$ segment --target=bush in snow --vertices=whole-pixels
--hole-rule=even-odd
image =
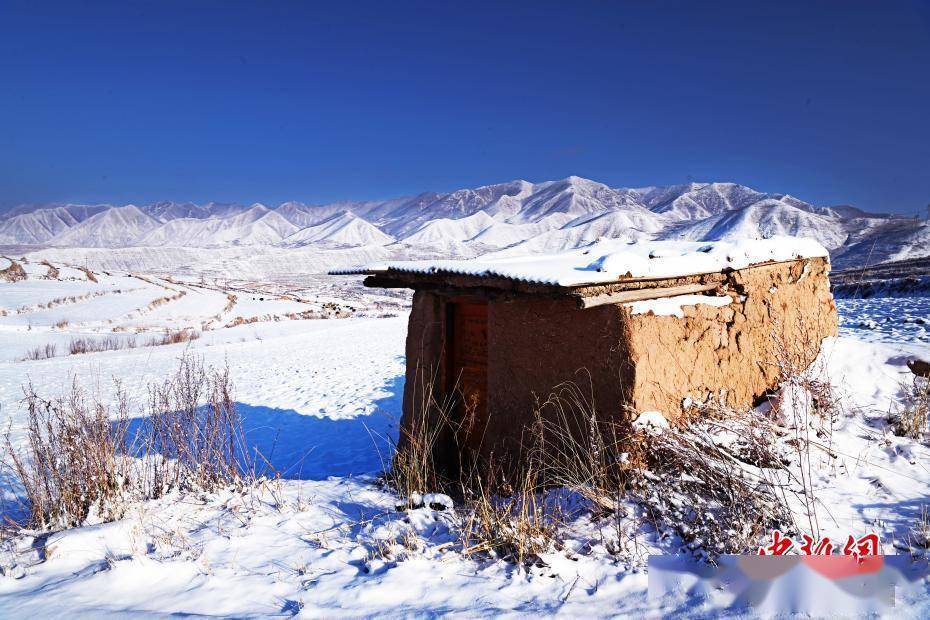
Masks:
[[[8,435],[6,439],[6,460],[26,497],[30,525],[39,529],[63,528],[78,525],[86,521],[94,513],[106,521],[122,515],[122,492],[131,477],[129,463],[122,453],[122,444],[127,428],[127,400],[124,393],[117,394],[117,406],[112,410],[89,399],[85,391],[74,381],[68,394],[52,400],[45,400],[38,395],[31,384],[27,387],[24,402],[28,411],[27,440],[25,449],[15,449]]]
[[[228,372],[204,367],[200,361],[185,354],[176,374],[149,388],[148,406],[135,412],[125,391],[117,384],[112,406],[92,397],[74,380],[69,393],[49,401],[38,395],[30,384],[23,402],[28,412],[25,441],[14,443],[8,433],[0,464],[10,472],[13,486],[23,493],[29,526],[40,530],[57,529],[120,518],[131,501],[156,498],[173,489],[208,491],[249,481],[253,469],[245,449],[240,417],[233,404]]]
[[[658,412],[637,413],[632,421],[603,420],[594,409],[594,397],[587,397],[575,384],[564,384],[542,404],[539,419],[538,444],[546,455],[546,475],[549,482],[566,488],[587,499],[597,515],[614,520],[617,539],[611,547],[623,553],[634,506],[658,531],[673,532],[703,554],[746,553],[773,527],[781,527],[790,521],[790,515],[777,494],[772,472],[783,469],[783,460],[772,440],[771,424],[755,411],[737,412],[711,402],[703,404],[700,411],[690,412],[696,420],[680,427],[673,426]]]
[[[890,418],[895,434],[919,440],[923,438],[927,430],[930,419],[930,379],[919,376],[915,376],[910,384],[902,385],[903,398],[899,408],[891,414]]]
[[[14,282],[26,279],[27,275],[25,271],[19,263],[10,259],[6,259],[10,264],[0,269],[0,281]],[[2,266],[4,262],[0,257],[0,266]]]
[[[21,361],[33,361],[51,358],[56,356],[57,352],[57,346],[53,343],[48,343],[45,345],[36,347],[27,351]]]

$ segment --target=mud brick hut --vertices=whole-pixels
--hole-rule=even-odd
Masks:
[[[836,310],[828,284],[829,261],[827,251],[815,241],[784,238],[711,243],[600,241],[590,246],[561,254],[492,259],[391,262],[340,273],[366,273],[365,286],[414,289],[406,346],[407,365],[400,450],[429,385],[439,394],[454,396],[462,431],[441,440],[438,451],[452,453],[464,447],[474,455],[512,458],[519,454],[523,432],[533,421],[538,406],[560,383],[574,381],[592,396],[600,418],[631,419],[640,412],[658,411],[672,421],[694,404],[712,399],[733,407],[750,406],[776,385],[784,355],[794,356],[793,364],[806,365],[813,361],[824,338],[836,334]]]

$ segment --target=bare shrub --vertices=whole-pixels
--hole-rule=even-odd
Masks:
[[[792,492],[803,503],[807,529],[816,536],[820,531],[817,495],[814,488],[815,470],[818,466],[816,455],[822,455],[829,459],[835,458],[832,448],[833,429],[842,408],[839,398],[828,378],[823,362],[817,359],[821,343],[814,330],[801,319],[788,334],[776,321],[771,338],[770,361],[777,369],[777,378],[780,388],[779,392],[769,399],[773,429],[784,437],[784,442],[792,451],[791,460],[797,465],[792,476],[792,482],[801,487]]]
[[[146,342],[144,346],[160,346],[188,342],[199,339],[201,335],[199,331],[188,328],[178,330],[168,330],[162,334],[151,339]]]
[[[24,401],[28,410],[27,427],[27,447],[23,450],[16,450],[7,434],[5,446],[6,457],[26,496],[29,512],[29,525],[39,529],[63,528],[82,524],[92,513],[106,521],[121,516],[120,492],[127,481],[129,471],[120,451],[127,420],[125,394],[119,394],[115,411],[88,400],[86,392],[74,381],[67,395],[48,401],[38,396],[31,384],[27,387]]]
[[[92,282],[97,283],[98,281],[94,273],[87,267],[78,267],[78,269],[84,273],[87,280]]]
[[[914,376],[911,383],[902,385],[903,398],[896,410],[890,416],[893,430],[896,435],[909,437],[918,440],[922,439],[927,431],[930,418],[930,379],[918,376]]]
[[[69,324],[69,320],[67,319],[61,319],[54,324],[54,328],[61,330],[62,329],[66,328]]]
[[[57,352],[57,346],[53,343],[48,343],[42,346],[37,347],[26,352],[25,356],[21,359],[24,361],[33,361],[51,358],[56,356]]]
[[[649,513],[653,521],[662,522],[674,530],[699,553],[712,560],[717,554],[750,553],[772,529],[793,529],[793,517],[779,493],[778,479],[786,476],[779,451],[772,441],[774,435],[758,414],[730,412],[726,420],[695,424],[679,429],[672,428],[650,435],[646,443],[647,470],[632,488],[633,494]],[[781,476],[773,475],[775,469]]]
[[[59,279],[60,273],[58,269],[47,260],[44,260],[39,263],[47,267],[47,272],[46,277],[51,280],[55,280]]]
[[[930,548],[930,511],[926,505],[923,505],[917,518],[914,524],[910,529],[908,539],[909,545],[925,550]]]
[[[626,419],[603,419],[596,411],[593,395],[587,395],[574,383],[564,383],[540,407],[537,417],[536,449],[540,450],[547,483],[565,487],[587,499],[596,511],[614,517],[618,536],[626,513],[622,506],[626,500],[638,503],[655,527],[674,532],[710,559],[721,553],[747,553],[769,529],[791,523],[790,514],[772,482],[771,469],[782,470],[784,465],[766,418],[752,411],[738,412],[713,404],[704,405],[698,420],[678,428],[637,428]]]
[[[219,371],[205,367],[202,362],[188,355],[184,355],[177,373],[159,384],[149,386],[147,432],[145,439],[145,454],[160,456],[152,462],[150,486],[156,496],[165,489],[211,489],[245,480],[252,471],[246,451],[241,419],[234,405],[228,369]]]
[[[11,264],[4,269],[0,270],[0,281],[13,282],[27,279],[27,274],[20,264],[8,258]]]
[[[69,344],[69,354],[74,355],[107,351],[130,349],[135,348],[136,343],[134,338],[121,338],[111,335],[100,338],[93,338],[85,337],[73,338]]]
[[[202,361],[185,355],[176,374],[149,388],[149,399],[144,409],[135,409],[118,383],[112,406],[91,397],[75,378],[68,394],[48,401],[35,393],[32,384],[26,388],[24,403],[28,411],[25,441],[16,446],[7,432],[1,460],[10,468],[15,483],[23,490],[29,518],[25,525],[42,530],[77,526],[89,521],[110,521],[121,517],[130,502],[160,497],[172,489],[210,492],[226,486],[250,482],[253,469],[244,442],[240,417],[234,405],[228,371],[204,367]],[[132,432],[130,419],[141,418],[143,422]]]

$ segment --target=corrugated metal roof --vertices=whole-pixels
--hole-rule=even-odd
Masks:
[[[621,278],[668,278],[744,268],[757,263],[790,261],[800,258],[828,257],[828,251],[815,240],[790,237],[774,237],[770,239],[703,242],[669,241],[643,241],[632,243],[620,240],[601,240],[582,248],[555,254],[539,254],[515,257],[496,257],[492,254],[469,260],[430,260],[382,262],[352,269],[332,270],[331,274],[371,274],[397,272],[406,273],[467,275],[482,278],[501,278],[526,283],[567,287],[614,282]]]

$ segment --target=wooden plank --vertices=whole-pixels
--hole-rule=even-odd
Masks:
[[[610,304],[626,303],[631,302],[705,292],[718,289],[719,283],[710,284],[691,284],[665,288],[654,288],[634,290],[583,298],[579,298],[578,303],[581,308],[585,309]]]

